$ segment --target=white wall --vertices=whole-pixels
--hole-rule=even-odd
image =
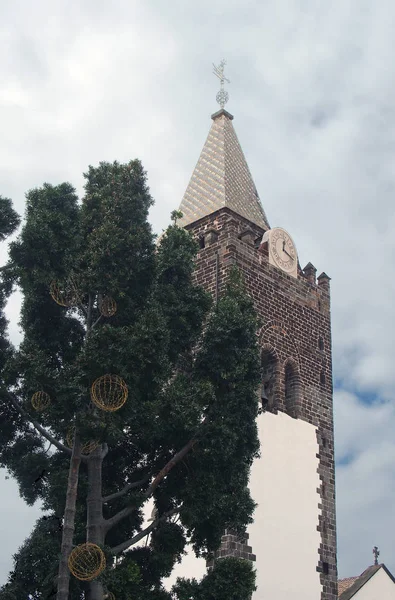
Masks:
[[[249,529],[249,544],[256,555],[257,583],[258,588],[252,600],[286,600],[290,598],[308,600],[319,600],[321,593],[319,574],[316,570],[319,557],[320,535],[317,531],[320,497],[316,490],[320,485],[318,473],[318,447],[315,427],[303,421],[294,419],[282,413],[276,415],[265,413],[258,417],[258,424],[261,447],[261,457],[255,461],[251,474],[251,494],[258,505],[254,517],[254,522]],[[178,576],[201,578],[206,572],[204,560],[195,558],[190,552],[166,582],[166,587],[170,587]]]
[[[319,574],[316,570],[319,557],[320,535],[317,531],[320,497],[317,492],[320,482],[317,471],[318,461],[316,455],[319,451],[315,427],[303,421],[294,419],[283,413],[276,414],[266,413],[259,416],[258,424],[261,447],[261,458],[255,461],[251,474],[251,493],[258,506],[255,511],[254,522],[249,529],[250,537],[249,542],[256,557],[257,588],[252,600],[287,600],[291,597],[296,599],[311,600],[319,600],[321,593]]]
[[[353,600],[395,600],[395,585],[390,578],[385,572],[384,569],[379,569],[357,593],[353,596]]]

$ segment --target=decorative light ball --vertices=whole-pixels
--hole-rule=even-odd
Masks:
[[[106,317],[110,317],[114,316],[117,311],[117,304],[115,300],[111,297],[110,296],[106,296],[104,297],[103,297],[99,305],[99,309],[102,316]]]
[[[66,283],[62,283],[54,281],[51,282],[50,287],[50,294],[53,300],[59,305],[65,307],[69,307],[74,306],[78,304],[80,300],[79,296],[78,291],[73,281],[70,278]]]
[[[93,440],[88,442],[87,442],[82,445],[82,454],[87,455],[94,451],[99,445],[99,442],[95,440]]]
[[[71,573],[78,579],[82,581],[90,581],[99,576],[103,572],[106,567],[106,561],[104,553],[98,545],[91,543],[84,543],[74,548],[70,554],[68,560],[68,566]]]
[[[71,448],[73,447],[75,431],[75,427],[73,426],[71,426],[68,430],[66,436],[66,442],[68,447]]]
[[[93,403],[99,408],[105,411],[113,412],[121,408],[127,400],[128,394],[128,388],[124,380],[119,375],[106,374],[95,380],[91,388],[91,398]]]
[[[42,391],[36,391],[32,396],[31,401],[33,408],[39,412],[43,411],[44,410],[49,406],[51,402],[51,398],[50,397],[46,392]]]
[[[94,440],[84,443],[81,447],[82,454],[83,454],[87,455],[94,451],[98,446],[99,442],[95,440]],[[75,426],[73,426],[69,428],[69,429],[66,436],[66,442],[68,446],[68,447],[72,448],[73,446],[75,431]]]

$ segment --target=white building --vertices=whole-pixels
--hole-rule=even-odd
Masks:
[[[339,600],[395,600],[395,579],[388,569],[386,568],[384,564],[369,566],[360,576],[347,578],[340,580],[338,586]]]

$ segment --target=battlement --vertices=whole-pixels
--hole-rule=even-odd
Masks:
[[[297,280],[269,263],[267,247],[259,247],[265,230],[253,224],[228,208],[222,208],[211,214],[202,218],[186,227],[199,242],[200,250],[198,260],[198,265],[203,264],[204,281],[198,281],[214,294],[217,282],[220,287],[223,281],[213,282],[210,288],[210,270],[216,270],[217,252],[219,260],[219,269],[223,271],[224,267],[237,262],[236,257],[243,257],[243,262],[245,266],[261,267],[262,276],[276,281],[279,293],[289,294],[289,286],[293,286],[294,299],[302,305],[308,306],[324,313],[330,311],[330,278],[324,273],[316,279],[317,269],[310,263],[302,270],[298,264]]]

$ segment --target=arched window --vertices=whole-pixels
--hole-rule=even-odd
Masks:
[[[284,373],[285,375],[285,405],[286,411],[291,417],[298,418],[299,407],[300,403],[300,378],[296,364],[292,361],[288,360],[285,365]]]
[[[278,375],[279,367],[277,358],[273,350],[264,349],[262,353],[262,380],[261,393],[262,409],[270,410],[276,407],[276,395],[278,388]]]

